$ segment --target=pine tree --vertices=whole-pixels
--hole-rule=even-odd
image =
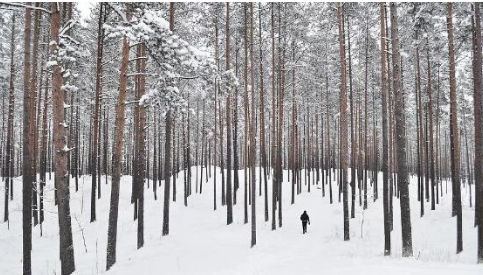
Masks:
[[[9,221],[9,193],[11,192],[9,187],[10,183],[10,180],[13,176],[12,162],[13,156],[13,149],[14,137],[13,133],[14,121],[15,95],[14,96],[15,65],[14,61],[15,57],[14,52],[15,54],[14,48],[15,50],[14,40],[16,32],[15,31],[15,19],[16,17],[14,13],[12,16],[12,28],[11,32],[10,53],[10,66],[9,89],[9,96],[8,115],[7,136],[5,152],[4,175],[5,188],[4,205],[4,222]]]
[[[481,69],[482,65],[481,22],[480,15],[480,3],[475,2],[474,7],[475,14],[474,23],[475,42],[474,55],[474,67],[475,65],[474,74],[474,117],[475,121],[474,125],[475,129],[475,159],[483,159],[483,116],[482,118],[483,104],[482,95],[481,91],[482,87],[482,73]],[[478,239],[477,260],[481,265],[483,262],[483,186],[483,163],[478,161],[474,161],[474,175],[476,191],[475,193],[476,201],[475,206],[476,220],[476,224],[478,227]]]
[[[346,79],[345,52],[345,46],[344,21],[343,8],[341,3],[338,3],[337,9],[338,13],[339,41],[339,48],[341,68],[341,75],[340,94],[339,96],[340,102],[340,159],[341,167],[340,167],[342,175],[340,182],[342,186],[343,192],[344,231],[344,240],[347,241],[350,239],[349,224],[348,196],[347,167],[347,127],[347,102]]]
[[[125,104],[128,81],[128,74],[129,50],[130,44],[127,36],[123,36],[122,56],[120,74],[119,91],[118,102],[116,106],[116,110],[115,133],[112,152],[112,170],[111,195],[109,215],[108,237],[107,244],[107,251],[106,270],[108,270],[115,264],[116,260],[117,232],[119,205],[120,186],[122,163],[122,153],[124,138],[123,139],[125,123]],[[126,3],[126,17],[129,21],[131,17],[131,5]]]
[[[232,181],[231,177],[232,173],[231,168],[231,157],[232,152],[231,147],[232,141],[231,132],[232,134],[231,123],[231,112],[230,108],[231,104],[231,95],[229,92],[226,97],[226,108],[227,130],[227,167],[226,165],[227,172],[226,193],[227,215],[227,225],[231,224],[233,221],[233,200]],[[226,66],[226,71],[230,70],[230,15],[230,11],[229,2],[226,5]],[[237,173],[237,171],[234,172]]]
[[[409,179],[407,167],[406,148],[406,131],[405,108],[405,93],[401,83],[400,66],[398,23],[397,7],[395,3],[391,3],[390,7],[391,13],[391,40],[392,48],[393,82],[393,89],[396,99],[395,109],[396,127],[397,165],[398,184],[400,189],[401,225],[402,231],[402,256],[407,257],[412,256],[413,252],[412,245],[411,222],[410,215],[409,186]]]
[[[61,65],[57,63],[53,68],[52,79],[53,115],[53,139],[55,154],[54,153],[55,169],[55,179],[58,196],[58,211],[60,244],[60,255],[62,274],[65,275],[72,274],[75,270],[74,249],[73,244],[70,209],[70,198],[69,183],[67,173],[67,162],[68,152],[66,144],[64,108],[65,104],[64,92],[61,88],[63,84],[61,69]],[[59,50],[59,42],[60,18],[61,14],[57,3],[51,3],[51,39],[57,43],[52,43],[51,55],[56,56]]]
[[[453,3],[447,3],[447,16],[449,59],[450,97],[450,131],[451,153],[451,162],[452,194],[452,216],[456,216],[457,224],[457,246],[456,253],[460,253],[463,249],[462,234],[462,214],[461,197],[460,174],[460,155],[459,132],[457,116],[456,86],[455,57],[453,26]]]

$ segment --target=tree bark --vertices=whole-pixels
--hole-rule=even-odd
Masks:
[[[123,40],[119,90],[118,102],[116,108],[116,112],[115,133],[112,154],[112,172],[111,195],[109,217],[107,249],[107,253],[106,270],[108,270],[115,264],[116,260],[117,229],[119,202],[120,184],[122,164],[122,153],[124,138],[123,138],[125,123],[125,104],[127,88],[127,77],[129,57],[129,40],[125,35]],[[131,17],[130,11],[131,7],[130,4],[126,4],[126,16],[129,21]]]
[[[474,6],[475,10],[474,30],[475,36],[474,63],[475,68],[474,71],[474,115],[475,123],[474,121],[475,133],[475,160],[479,160],[483,159],[483,120],[482,113],[483,109],[482,105],[483,103],[481,90],[482,88],[482,49],[481,30],[480,7],[480,3],[475,2]],[[476,224],[478,227],[478,237],[477,260],[478,264],[483,264],[483,185],[483,163],[480,161],[474,161],[475,196]]]
[[[164,199],[163,218],[163,222],[162,235],[165,236],[169,234],[169,220],[170,192],[171,162],[171,145],[172,133],[173,114],[172,110],[168,110],[166,117],[166,129],[165,152],[165,176]],[[170,1],[170,7],[169,11],[170,15],[170,30],[174,32],[174,21],[175,3]]]
[[[343,13],[343,8],[341,3],[338,3],[337,11],[338,11],[339,43],[339,48],[341,68],[341,73],[340,98],[340,158],[342,178],[341,180],[343,197],[344,227],[344,240],[347,241],[350,239],[349,224],[348,196],[347,167],[347,142],[348,144],[347,135],[347,102],[346,79],[345,52],[345,38],[343,22],[344,22]]]
[[[227,172],[226,191],[227,217],[227,226],[233,222],[233,209],[232,172],[231,168],[232,146],[232,140],[231,133],[232,135],[231,122],[231,109],[230,111],[231,103],[231,95],[229,90],[226,98],[226,109],[227,131],[227,155],[226,168]],[[225,68],[226,66],[226,71],[230,70],[230,13],[230,7],[228,2],[226,5],[226,60]]]
[[[74,250],[72,236],[70,209],[70,201],[69,182],[67,176],[67,161],[68,153],[66,143],[64,112],[64,92],[61,88],[62,84],[62,73],[60,63],[53,67],[52,84],[53,108],[53,136],[55,152],[54,158],[55,164],[55,179],[58,196],[58,214],[59,224],[60,246],[60,255],[62,274],[67,275],[75,272]],[[51,54],[55,55],[58,50],[60,23],[60,13],[57,3],[51,3],[51,40],[56,42],[51,49]]]
[[[450,131],[451,153],[451,160],[452,196],[452,215],[457,217],[457,246],[456,253],[460,253],[463,249],[462,234],[462,214],[461,197],[460,174],[460,154],[459,131],[457,117],[457,106],[456,85],[455,62],[455,52],[453,40],[454,40],[453,27],[453,3],[447,3],[447,19],[448,35],[449,57],[450,95]]]
[[[98,153],[97,146],[99,138],[98,137],[99,113],[100,105],[101,83],[102,68],[103,46],[103,35],[104,31],[102,27],[103,25],[103,12],[104,4],[100,2],[100,7],[98,25],[97,49],[96,70],[95,98],[94,115],[94,122],[93,129],[94,127],[92,152],[91,153],[92,177],[91,204],[91,222],[94,222],[96,219],[96,181],[97,173]]]
[[[32,200],[33,184],[35,180],[33,172],[33,152],[31,151],[30,120],[31,107],[30,74],[30,65],[31,23],[31,9],[26,7],[25,20],[24,45],[24,76],[23,119],[23,135],[22,158],[23,162],[22,177],[23,186],[22,195],[22,208],[23,248],[23,275],[32,274],[31,267],[32,233]]]
[[[15,65],[14,61],[15,57],[15,48],[14,41],[16,33],[15,30],[15,19],[16,17],[14,13],[12,16],[12,28],[11,32],[10,55],[10,66],[9,89],[9,104],[8,111],[7,134],[4,168],[5,196],[4,197],[4,222],[7,222],[9,219],[9,194],[11,191],[9,187],[10,183],[10,178],[13,178],[13,171],[12,167],[13,161],[13,146],[14,140],[13,129],[14,125],[15,91],[14,87],[15,73]]]
[[[409,184],[407,167],[406,150],[405,110],[405,93],[402,87],[401,83],[399,43],[398,34],[397,7],[395,3],[391,3],[390,7],[391,13],[391,32],[393,76],[393,89],[396,101],[395,107],[396,129],[397,165],[397,177],[400,188],[401,227],[402,229],[402,253],[403,257],[407,257],[412,256],[413,253],[412,244],[410,210],[409,191]]]

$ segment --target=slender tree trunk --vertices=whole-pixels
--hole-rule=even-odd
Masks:
[[[122,164],[122,153],[124,138],[123,138],[125,123],[125,104],[127,88],[127,77],[129,57],[129,40],[125,35],[123,39],[121,67],[120,70],[120,78],[118,102],[116,106],[116,117],[113,147],[112,152],[112,172],[111,195],[109,217],[107,249],[107,253],[106,270],[108,270],[115,264],[116,260],[117,229],[119,202],[120,184]],[[131,15],[130,11],[131,7],[130,4],[126,4],[126,16],[130,21]]]
[[[356,195],[355,191],[356,173],[356,167],[357,141],[355,129],[356,127],[356,119],[354,116],[355,111],[354,104],[354,96],[352,86],[352,68],[351,47],[350,30],[350,26],[349,17],[347,17],[347,30],[348,52],[348,56],[349,58],[348,62],[349,84],[350,111],[351,131],[350,133],[351,137],[351,158],[350,162],[351,172],[351,179],[350,183],[351,189],[351,218],[355,218],[355,201]]]
[[[55,152],[54,158],[55,162],[55,179],[58,196],[58,214],[60,242],[60,255],[62,274],[67,275],[75,272],[74,250],[73,243],[70,210],[70,201],[69,182],[67,176],[67,161],[68,153],[65,142],[66,138],[65,134],[64,101],[64,93],[61,89],[62,83],[61,67],[58,63],[53,69],[52,80],[53,112],[53,136]],[[60,13],[57,3],[51,3],[51,40],[56,42],[54,45],[52,42],[51,54],[55,55],[58,50],[60,23]]]
[[[481,30],[480,7],[480,3],[476,2],[474,3],[475,10],[474,31],[475,35],[474,66],[474,111],[475,143],[474,180],[475,186],[475,204],[476,224],[478,227],[478,237],[477,260],[478,264],[483,264],[483,186],[483,163],[480,161],[475,161],[483,159],[483,120],[482,113],[483,103],[481,90],[482,88],[482,73],[481,69],[482,65],[482,49]]]
[[[457,246],[456,253],[460,253],[463,249],[462,234],[462,214],[461,197],[460,174],[460,153],[459,132],[457,117],[457,104],[456,87],[455,56],[453,28],[453,3],[447,3],[447,13],[448,11],[447,19],[448,35],[449,57],[450,90],[450,127],[451,149],[451,159],[452,195],[453,208],[452,215],[457,217]]]
[[[32,158],[33,152],[29,149],[31,149],[30,143],[32,143],[30,133],[30,113],[32,112],[30,103],[31,99],[30,82],[30,69],[31,19],[31,9],[26,7],[25,14],[24,50],[24,76],[23,119],[23,135],[22,158],[23,162],[22,177],[23,184],[22,197],[22,208],[23,248],[23,275],[32,274],[31,265],[32,235],[32,196],[34,179]]]
[[[231,146],[232,144],[232,140],[231,133],[232,135],[231,122],[231,112],[230,108],[231,104],[231,95],[229,90],[226,98],[226,110],[227,132],[227,158],[226,167],[227,171],[226,192],[227,214],[227,226],[233,222],[233,210],[232,181],[231,177],[232,175],[231,164],[232,150]],[[228,2],[226,5],[226,61],[225,68],[226,66],[226,71],[230,70],[230,13],[230,7]]]
[[[278,213],[279,227],[282,227],[282,209],[283,201],[282,203],[283,171],[283,150],[282,146],[283,142],[282,138],[283,138],[284,121],[283,110],[284,93],[285,79],[285,57],[286,35],[283,36],[281,29],[282,23],[281,4],[279,4],[279,14],[278,18],[279,22],[278,28],[279,28],[279,57],[279,65],[278,69],[279,81],[278,106],[278,114],[277,151],[277,174],[276,178],[277,182]],[[284,34],[286,33],[286,23],[284,20]],[[282,42],[281,40],[282,36],[284,37],[283,46],[282,50]]]
[[[5,151],[4,174],[5,189],[4,204],[4,222],[9,221],[9,194],[11,191],[9,187],[10,183],[10,179],[13,178],[13,149],[14,137],[13,130],[14,124],[15,92],[14,88],[15,74],[15,65],[14,61],[15,57],[15,48],[14,41],[16,33],[15,30],[15,19],[16,17],[14,13],[12,17],[11,43],[10,44],[10,66],[9,89],[9,102],[8,113],[7,134],[6,147]]]
[[[32,191],[32,213],[34,221],[34,227],[38,224],[39,219],[38,212],[38,189],[39,191],[37,180],[37,141],[38,139],[36,119],[36,101],[40,102],[38,94],[37,80],[38,78],[37,74],[38,54],[39,39],[40,25],[40,11],[35,9],[34,16],[34,27],[33,34],[34,34],[32,46],[32,68],[30,84],[30,112],[29,116],[30,126],[29,124],[30,130],[31,147],[32,161],[31,166],[33,170],[31,172],[33,176]],[[35,6],[39,8],[40,3],[36,3]]]
[[[368,103],[368,63],[369,59],[368,50],[369,44],[368,46],[369,34],[368,29],[368,25],[366,22],[365,57],[365,77],[364,108],[364,153],[365,157],[363,162],[362,157],[362,153],[360,153],[360,164],[359,169],[364,169],[363,187],[364,193],[364,198],[363,209],[367,209],[368,205],[367,198],[367,182],[369,167],[368,162],[369,164],[368,136],[367,134],[368,130],[368,107],[367,109]],[[377,190],[377,185],[374,185],[374,190]],[[358,152],[362,152],[362,145]],[[362,144],[362,134],[360,138]],[[362,118],[362,114],[358,114],[361,116]],[[362,128],[362,125],[358,126]],[[376,197],[374,195],[374,200]],[[361,163],[364,162],[364,165]],[[383,70],[380,71],[383,72]]]
[[[214,130],[215,128],[214,138],[214,185],[213,183],[214,189],[214,194],[213,198],[214,206],[214,210],[218,209],[217,208],[217,202],[216,204],[217,196],[217,175],[216,170],[218,162],[217,161],[217,133],[216,129],[218,128],[217,123],[217,104],[218,100],[217,97],[219,92],[218,87],[219,86],[217,81],[215,79],[215,83],[214,108]],[[219,35],[218,20],[218,16],[215,16],[215,50],[217,69],[219,72],[219,44],[218,39]]]
[[[340,153],[341,151],[340,157],[342,176],[341,182],[343,191],[343,201],[344,223],[344,240],[347,241],[350,239],[349,224],[348,198],[347,181],[347,133],[347,103],[346,80],[345,53],[344,28],[343,24],[344,20],[343,15],[343,8],[341,3],[339,3],[337,8],[338,12],[339,40],[339,48],[341,68],[340,102]]]
[[[331,156],[332,152],[330,140],[331,140],[330,127],[330,121],[331,115],[329,111],[329,83],[328,72],[326,72],[326,106],[327,120],[326,124],[327,130],[327,152],[326,163],[328,172],[329,194],[329,200],[331,205],[333,203],[332,182],[332,170],[333,165]]]
[[[96,219],[96,195],[95,197],[97,171],[98,155],[97,146],[99,138],[98,139],[99,119],[100,102],[101,86],[102,65],[103,51],[103,12],[104,4],[100,3],[99,19],[98,24],[97,50],[96,69],[95,99],[94,114],[94,122],[93,145],[91,155],[92,174],[92,178],[91,203],[91,222],[94,222]]]
[[[174,120],[172,110],[168,110],[166,117],[166,135],[165,146],[165,178],[164,199],[163,218],[163,222],[162,235],[165,236],[169,234],[169,216],[170,196],[170,192],[171,162],[171,140],[172,124]],[[170,7],[169,11],[170,15],[170,30],[174,32],[174,13],[175,11],[174,2],[170,2]]]
[[[263,62],[262,39],[262,12],[261,3],[259,3],[259,50],[260,82],[259,81],[260,89],[260,138],[261,162],[260,164],[263,169],[264,191],[264,216],[266,223],[269,219],[268,198],[268,189],[267,166],[267,159],[265,139],[265,106],[264,85]]]
[[[275,98],[276,93],[275,80],[275,69],[276,71],[275,62],[275,14],[274,16],[275,8],[275,4],[271,2],[271,37],[272,41],[271,45],[272,59],[272,112],[271,135],[271,154],[270,154],[273,173],[272,180],[272,224],[271,229],[276,231],[276,215],[277,189],[275,179],[274,167],[275,163],[275,150],[276,142],[275,144],[276,114],[275,115],[276,107]]]
[[[430,171],[431,185],[431,210],[435,210],[436,199],[435,198],[435,170],[434,149],[434,145],[433,122],[433,104],[432,100],[431,71],[431,67],[429,55],[429,42],[428,45],[427,61],[428,71],[428,110],[429,124],[428,128],[429,132],[429,153],[427,156],[429,160],[428,167]]]
[[[390,7],[391,11],[391,32],[393,76],[393,89],[396,99],[395,109],[396,125],[397,166],[398,182],[400,189],[401,227],[402,229],[402,244],[403,256],[406,257],[412,256],[413,252],[412,247],[411,224],[410,213],[409,188],[406,153],[406,142],[405,119],[405,93],[402,88],[400,76],[400,66],[399,41],[398,34],[397,7],[395,3],[391,3]]]
[[[253,3],[250,3],[250,60],[251,82],[251,98],[252,106],[250,138],[250,157],[251,191],[251,247],[256,246],[256,178],[255,174],[256,150],[256,143],[255,139],[256,135],[256,119],[255,96],[255,75],[254,52],[254,14]],[[227,43],[227,70],[229,63],[229,57],[228,53],[229,47],[229,43]],[[228,32],[228,28],[227,26],[227,34]],[[228,15],[228,9],[227,12]]]
[[[138,205],[138,221],[137,244],[138,249],[144,245],[144,183],[146,176],[146,147],[145,143],[146,135],[146,111],[144,106],[139,106],[139,128],[135,130],[138,131],[138,139],[137,154],[138,163],[136,184]],[[145,92],[145,61],[146,52],[144,44],[138,44],[137,49],[138,47],[139,69],[139,74],[137,78],[139,91],[137,101],[139,101]]]
[[[234,177],[233,204],[237,204],[237,193],[239,186],[239,168],[238,145],[238,89],[239,88],[235,87],[234,95],[235,101],[234,99],[233,118],[234,129],[233,140],[233,163]],[[239,51],[238,44],[238,40],[237,38],[235,53],[236,51],[235,62],[235,74],[238,79],[238,55]]]
[[[248,55],[248,14],[247,16],[248,5],[246,2],[243,6],[243,11],[244,47],[244,142],[243,157],[244,179],[244,192],[245,196],[244,201],[244,223],[248,223],[248,205],[250,198],[248,187],[248,178],[247,174],[248,166],[248,153],[249,123],[249,113],[248,90],[248,62],[249,64]]]

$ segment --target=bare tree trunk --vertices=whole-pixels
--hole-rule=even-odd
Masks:
[[[14,124],[15,92],[14,88],[15,74],[15,65],[14,61],[15,57],[15,48],[14,41],[16,33],[15,30],[15,19],[16,17],[14,13],[12,17],[11,43],[10,44],[10,66],[9,89],[9,102],[8,113],[7,134],[6,147],[5,151],[4,176],[5,187],[4,206],[4,222],[9,222],[9,194],[11,191],[9,187],[10,183],[10,179],[13,178],[13,147],[14,139],[13,130]]]
[[[345,53],[344,28],[343,24],[344,20],[343,15],[343,8],[341,3],[339,3],[337,8],[338,12],[339,42],[339,48],[341,68],[340,102],[340,149],[340,156],[342,176],[341,182],[343,191],[343,201],[344,223],[344,240],[347,241],[350,239],[349,225],[349,221],[347,179],[347,115],[347,103],[346,80]]]
[[[259,3],[259,55],[260,77],[260,83],[259,81],[260,89],[260,138],[261,162],[260,164],[263,169],[264,191],[264,207],[265,219],[266,223],[269,219],[268,198],[268,191],[267,166],[267,159],[265,139],[265,107],[263,69],[263,62],[262,39],[262,25],[261,21],[262,15],[261,3]]]
[[[30,133],[30,113],[32,112],[30,103],[31,99],[30,82],[30,64],[31,24],[31,8],[26,8],[25,18],[24,47],[24,82],[23,115],[23,138],[22,157],[23,161],[22,176],[23,185],[22,196],[22,213],[23,243],[23,274],[31,274],[32,229],[32,200],[33,184],[35,180],[35,176],[33,173],[33,153],[30,149],[32,148],[31,143],[32,143]],[[54,40],[54,35],[51,36]]]
[[[279,78],[278,109],[278,115],[277,150],[277,176],[275,177],[277,182],[278,213],[278,217],[279,227],[282,227],[282,198],[283,176],[283,156],[282,154],[283,150],[282,146],[283,140],[282,141],[284,125],[283,124],[284,120],[283,111],[284,91],[285,81],[285,55],[286,35],[282,35],[284,39],[283,47],[282,51],[282,44],[281,40],[282,34],[281,28],[282,24],[281,4],[279,4],[279,18],[278,16],[279,23],[278,27],[279,31],[279,59],[279,63],[278,72]],[[284,22],[284,34],[286,33],[286,22]]]
[[[243,22],[244,34],[244,146],[243,153],[244,187],[245,196],[244,201],[244,223],[248,223],[248,204],[250,199],[249,196],[247,171],[248,165],[248,154],[249,156],[248,148],[249,128],[250,124],[249,117],[248,87],[248,31],[248,20],[247,15],[248,5],[246,2],[243,6],[244,10],[243,14],[244,18]]]
[[[427,60],[428,72],[428,110],[429,124],[428,129],[429,133],[429,153],[427,156],[428,160],[428,169],[430,170],[431,186],[431,210],[435,210],[435,202],[436,204],[435,195],[435,174],[434,145],[433,122],[433,108],[431,82],[431,67],[429,55],[429,42],[428,44]]]
[[[350,214],[351,218],[355,218],[355,201],[356,195],[355,191],[356,173],[356,165],[357,145],[357,141],[355,129],[356,127],[356,119],[354,116],[355,111],[354,104],[354,98],[352,84],[352,68],[351,47],[350,30],[350,26],[349,17],[347,17],[347,30],[348,52],[348,59],[349,87],[350,109],[351,133],[350,131],[351,139],[351,157],[350,155],[351,179],[350,183],[351,189],[351,210]]]
[[[391,67],[390,56],[388,53],[386,56],[387,70],[387,98],[388,118],[387,116],[388,122],[388,178],[389,184],[388,188],[389,192],[388,201],[388,216],[391,232],[393,229],[393,160],[392,156],[393,152],[393,129],[392,108],[391,75]],[[389,29],[389,24],[387,7],[385,8],[386,32],[386,37],[389,37],[390,34]],[[386,39],[386,50],[389,54],[389,43],[390,39]]]
[[[251,82],[251,98],[252,106],[250,138],[250,157],[251,191],[251,247],[256,246],[256,178],[255,173],[256,151],[256,143],[255,139],[256,135],[256,119],[255,96],[255,75],[254,52],[254,16],[253,1],[250,5],[250,60]],[[227,70],[229,63],[229,57],[228,53],[229,47],[229,43],[227,43]],[[227,34],[228,32],[228,28],[227,26]],[[228,41],[229,36],[227,36]],[[228,15],[228,9],[227,12]]]
[[[232,140],[231,133],[232,135],[231,122],[231,112],[230,108],[231,104],[231,95],[229,90],[226,99],[226,104],[227,138],[227,156],[226,167],[227,171],[226,192],[227,214],[227,226],[233,222],[233,200],[232,181],[231,177],[232,175],[231,164],[232,150],[231,146],[232,144]],[[226,53],[225,51],[226,59],[226,71],[230,70],[230,9],[229,2],[226,5]]]
[[[327,120],[326,124],[327,130],[327,152],[326,163],[328,172],[329,194],[329,200],[331,205],[333,203],[332,182],[332,170],[333,165],[331,157],[331,146],[330,139],[331,141],[330,126],[330,120],[331,116],[329,112],[329,87],[328,72],[326,72],[326,106]]]
[[[32,213],[34,221],[34,227],[38,224],[39,219],[38,212],[38,190],[39,190],[37,182],[37,139],[38,134],[36,120],[36,102],[39,101],[37,82],[38,76],[37,77],[38,54],[39,37],[40,27],[40,11],[35,9],[34,16],[34,27],[33,34],[34,34],[32,46],[33,46],[32,53],[33,53],[32,60],[32,68],[30,84],[30,94],[31,92],[30,101],[30,115],[29,119],[30,123],[30,132],[32,161],[31,166],[33,170],[31,172],[33,176],[32,191]],[[36,3],[35,6],[38,7],[40,3]]]
[[[158,127],[159,121],[157,118],[156,114],[157,110],[155,108],[152,112],[153,116],[153,167],[152,171],[153,183],[153,190],[154,200],[157,200],[158,175],[159,170],[158,163],[158,144],[156,139],[161,133],[158,132]],[[186,187],[186,182],[185,184],[185,189]],[[160,167],[161,163],[159,163]],[[186,193],[185,196],[186,197]]]
[[[94,114],[94,124],[93,143],[91,155],[92,175],[91,205],[91,222],[94,222],[96,219],[96,195],[95,197],[97,171],[98,155],[97,146],[99,138],[98,139],[99,121],[100,100],[101,88],[102,62],[103,52],[103,35],[104,31],[102,27],[104,21],[103,18],[103,12],[104,4],[100,3],[99,19],[98,24],[97,50],[96,69],[95,99]]]
[[[271,136],[271,158],[272,168],[274,167],[275,161],[275,134],[276,122],[275,117],[276,119],[275,110],[276,112],[275,99],[276,90],[275,83],[275,69],[276,71],[275,62],[275,15],[274,17],[275,4],[271,2],[271,32],[272,44],[271,48],[272,54],[272,113]],[[272,178],[272,224],[271,229],[276,231],[276,212],[277,190],[275,180],[275,171]],[[271,169],[274,171],[276,169]]]
[[[457,246],[456,253],[460,253],[463,249],[462,234],[462,214],[461,197],[460,174],[460,153],[459,132],[457,117],[456,79],[455,70],[455,52],[453,40],[454,40],[453,29],[453,3],[447,3],[447,10],[448,14],[447,17],[448,35],[449,57],[450,88],[450,127],[451,149],[451,164],[452,190],[453,188],[452,197],[453,207],[452,215],[457,217]]]
[[[395,109],[396,125],[396,129],[397,165],[398,183],[400,187],[400,206],[401,210],[402,244],[403,256],[406,257],[412,256],[413,252],[412,247],[411,224],[410,213],[409,188],[406,153],[406,142],[405,119],[405,93],[402,87],[400,77],[400,62],[398,31],[397,12],[397,7],[395,3],[391,3],[390,7],[391,13],[391,32],[393,76],[393,89],[396,99]]]
[[[483,104],[481,91],[482,87],[482,73],[481,69],[482,65],[482,51],[481,30],[480,7],[480,3],[475,2],[474,6],[475,10],[474,29],[475,36],[474,63],[474,103],[475,151],[474,171],[475,195],[475,204],[476,224],[478,227],[478,237],[477,260],[479,264],[483,264],[483,186],[483,163],[480,161],[475,161],[483,159],[483,121],[482,112]]]
[[[122,56],[120,74],[119,95],[116,110],[115,134],[112,153],[112,181],[108,231],[107,252],[106,270],[108,270],[115,264],[116,260],[117,230],[120,185],[122,162],[123,137],[125,124],[125,105],[127,86],[127,77],[129,57],[129,40],[125,35],[123,39]],[[126,16],[128,20],[132,17],[130,11],[131,7],[130,4],[126,4]]]
[[[216,204],[217,198],[217,175],[216,170],[218,162],[217,161],[217,133],[216,129],[218,128],[217,123],[217,104],[218,100],[217,98],[219,91],[218,89],[219,87],[218,83],[215,79],[215,83],[214,108],[214,127],[215,131],[214,136],[214,184],[213,182],[214,190],[213,198],[214,206],[214,210],[218,209],[217,208],[217,202]],[[215,50],[217,69],[219,72],[219,44],[218,40],[219,34],[218,20],[218,16],[215,16]]]
[[[136,179],[136,195],[138,202],[138,221],[137,244],[138,249],[144,245],[144,183],[146,176],[146,147],[145,143],[146,135],[146,111],[144,106],[139,106],[139,128],[135,130],[138,131],[138,142],[136,150],[137,152],[138,165]],[[137,49],[138,47],[139,69],[139,74],[137,77],[139,91],[137,101],[139,101],[145,92],[145,58],[146,52],[144,44],[138,44]]]
[[[172,124],[174,120],[172,110],[168,110],[166,117],[166,125],[165,156],[165,178],[164,199],[163,218],[163,222],[162,235],[165,236],[169,234],[169,217],[170,195],[170,191],[171,161],[171,140]],[[174,32],[174,21],[175,3],[170,1],[170,10],[169,8],[170,16],[170,30]]]
[[[236,206],[237,200],[237,192],[239,188],[239,171],[238,136],[238,89],[239,88],[235,87],[234,99],[235,97],[233,112],[234,133],[233,138],[233,161],[234,179],[234,183],[233,202]],[[236,42],[235,57],[235,74],[238,79],[238,56],[239,52],[238,43],[238,38]]]
[[[52,83],[53,107],[53,136],[55,152],[55,179],[58,195],[58,214],[59,224],[60,246],[60,257],[63,275],[71,274],[75,271],[74,250],[72,236],[70,209],[70,201],[69,182],[67,176],[67,161],[68,153],[65,142],[66,138],[65,134],[64,107],[64,93],[61,89],[62,83],[61,67],[59,63],[53,68]],[[52,42],[51,54],[55,54],[58,50],[60,22],[60,14],[57,3],[51,3],[51,40],[56,42],[54,45]]]
[[[365,156],[363,161],[362,158],[362,153],[360,153],[360,164],[359,169],[364,169],[363,186],[364,194],[364,198],[363,209],[367,209],[368,205],[367,198],[367,184],[369,167],[368,162],[369,164],[368,136],[367,134],[368,130],[368,107],[367,109],[368,103],[368,63],[369,59],[368,50],[369,44],[368,46],[369,34],[368,29],[368,25],[366,22],[365,55],[365,77],[364,108],[364,154]],[[377,185],[374,183],[374,190],[377,190]],[[362,152],[362,145],[358,152]],[[362,144],[362,134],[360,138]],[[362,114],[358,114],[361,116],[362,118]],[[360,126],[362,130],[362,125],[360,125]],[[364,162],[364,165],[361,163]],[[373,197],[376,199],[376,196]]]

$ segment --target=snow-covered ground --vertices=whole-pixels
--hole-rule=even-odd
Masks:
[[[420,219],[416,179],[412,177],[411,192],[411,210],[414,257],[407,259],[401,258],[401,244],[399,200],[394,199],[394,230],[392,234],[392,257],[383,257],[383,238],[382,197],[374,203],[370,195],[368,208],[365,212],[357,205],[356,218],[350,220],[351,241],[343,242],[343,227],[342,205],[338,201],[337,189],[334,181],[334,204],[330,205],[328,196],[322,197],[321,189],[312,186],[311,193],[307,193],[307,186],[303,186],[303,193],[297,197],[294,205],[290,204],[291,184],[284,184],[283,217],[283,227],[271,231],[271,221],[265,223],[263,197],[257,197],[257,246],[250,248],[250,225],[243,222],[243,184],[238,193],[238,203],[234,208],[234,224],[226,226],[226,209],[218,198],[218,210],[213,211],[213,179],[203,184],[203,193],[189,196],[188,207],[183,206],[183,180],[182,173],[178,179],[178,193],[177,202],[171,203],[170,236],[161,237],[163,203],[162,188],[158,188],[158,201],[154,200],[152,189],[145,189],[145,245],[141,250],[136,249],[137,223],[133,221],[133,207],[130,202],[131,188],[131,177],[122,177],[118,235],[117,264],[106,274],[323,274],[422,274],[426,275],[463,274],[483,274],[483,266],[476,264],[476,243],[477,233],[473,225],[474,211],[469,206],[469,187],[463,188],[463,223],[464,251],[456,256],[456,219],[451,217],[451,189],[448,183],[448,190],[434,212],[426,205],[426,215]],[[71,191],[72,226],[74,234],[76,274],[105,274],[106,246],[110,189],[102,176],[102,197],[98,202],[97,222],[90,224],[90,177],[82,177],[78,193]],[[33,229],[33,274],[60,274],[59,248],[57,210],[53,202],[53,183],[49,181],[45,200],[46,212],[42,238],[39,225]],[[14,180],[15,188],[15,198],[10,205],[10,224],[0,223],[0,274],[22,274],[21,177]],[[303,236],[299,216],[306,209],[312,220],[307,234]],[[4,185],[3,181],[0,185],[0,205],[3,213]],[[218,179],[218,195],[221,190],[221,178]]]

